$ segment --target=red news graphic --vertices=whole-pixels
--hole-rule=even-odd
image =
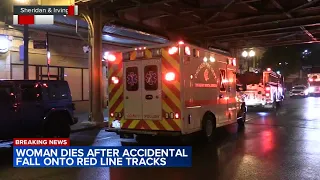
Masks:
[[[68,138],[14,138],[13,144],[15,145],[13,146],[70,146],[70,139]]]
[[[35,8],[26,6],[18,12],[13,15],[13,24],[15,25],[19,25],[43,24],[54,24],[54,16],[57,15],[62,15],[75,16],[79,14],[78,7],[78,5],[72,5],[68,6],[61,6],[60,9],[55,6],[48,6],[44,7],[42,6],[38,6]],[[40,10],[45,12],[46,8],[51,8],[52,12],[51,13],[43,14],[35,12],[31,14],[30,13],[26,14],[23,12],[33,12],[34,9],[40,9]]]

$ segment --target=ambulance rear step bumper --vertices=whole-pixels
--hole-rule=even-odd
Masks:
[[[142,130],[126,129],[108,128],[106,128],[106,131],[109,132],[116,132],[118,134],[127,134],[144,135],[161,136],[180,136],[182,135],[181,131],[166,131],[148,130]]]

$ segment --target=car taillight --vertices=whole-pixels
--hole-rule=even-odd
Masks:
[[[118,84],[119,82],[119,78],[114,76],[111,78],[113,84]]]
[[[178,52],[178,48],[174,46],[174,47],[169,48],[168,52],[171,56],[172,55]]]
[[[168,72],[165,76],[165,80],[170,81],[171,81],[175,80],[175,73],[172,72]]]

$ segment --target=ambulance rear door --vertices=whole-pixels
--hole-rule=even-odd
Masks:
[[[141,94],[142,101],[142,108],[143,108],[142,112],[143,116],[142,118],[145,120],[161,120],[162,116],[162,100],[161,96],[162,92],[161,81],[162,77],[161,70],[161,59],[150,59],[146,60],[142,60],[142,71],[143,76],[142,85],[142,96]]]
[[[142,69],[142,62],[140,61],[126,61],[128,62],[124,62],[124,111],[124,118],[127,119],[133,119],[135,120],[142,119],[142,97],[141,93],[142,85],[142,76],[143,78]]]

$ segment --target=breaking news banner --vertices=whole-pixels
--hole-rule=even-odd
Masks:
[[[52,139],[44,138],[34,138],[22,139],[14,139],[13,158],[13,166],[16,167],[89,167],[192,167],[192,148],[189,146],[123,146],[116,147],[94,146],[70,146],[70,140],[66,138],[56,138]]]

